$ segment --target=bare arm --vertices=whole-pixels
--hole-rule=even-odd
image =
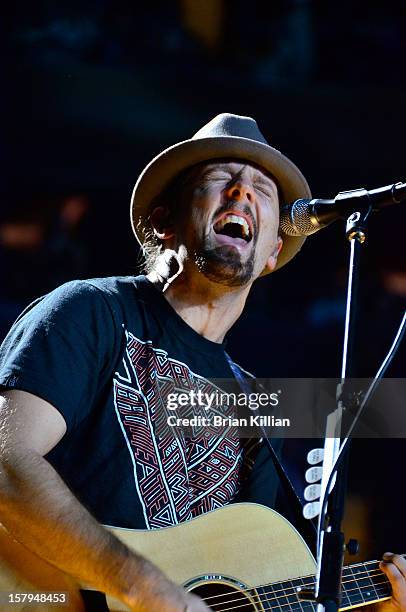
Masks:
[[[100,525],[75,497],[54,469],[43,457],[57,444],[66,431],[66,424],[60,413],[49,403],[29,393],[14,390],[3,393],[0,397],[0,520],[14,537],[37,555],[83,583],[116,597],[133,609],[150,611],[157,610],[201,612],[207,609],[202,603],[173,584],[152,564],[126,547],[122,542]]]

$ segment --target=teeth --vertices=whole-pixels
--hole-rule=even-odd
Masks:
[[[250,231],[248,223],[245,219],[237,215],[229,214],[230,215],[225,215],[222,219],[215,224],[215,230],[219,231],[228,223],[234,223],[238,224],[242,227],[243,235],[248,238],[250,235]]]

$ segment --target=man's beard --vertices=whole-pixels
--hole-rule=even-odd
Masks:
[[[195,263],[200,272],[210,280],[217,283],[231,287],[245,286],[252,278],[254,269],[255,257],[255,244],[252,246],[250,254],[247,260],[242,263],[240,253],[233,247],[225,245],[219,246],[210,246],[207,239],[200,249],[195,251],[194,256]]]

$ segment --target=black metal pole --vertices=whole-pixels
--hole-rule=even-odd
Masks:
[[[320,517],[317,582],[316,587],[316,599],[318,612],[335,612],[340,608],[342,570],[345,547],[344,535],[341,529],[346,491],[348,467],[348,447],[347,454],[338,471],[335,485],[330,493],[326,490],[328,497],[327,511],[325,516]],[[350,399],[345,390],[345,385],[348,377],[355,375],[355,365],[354,354],[356,327],[355,322],[357,314],[357,296],[358,292],[360,263],[362,247],[366,239],[366,223],[371,210],[368,194],[364,196],[358,211],[351,214],[347,221],[346,230],[346,236],[351,245],[347,291],[347,299],[341,375],[341,383],[337,399],[338,406],[343,412],[348,408]]]

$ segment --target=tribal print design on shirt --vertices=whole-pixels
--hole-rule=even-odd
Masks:
[[[209,435],[202,429],[198,437],[186,438],[179,430],[165,437],[159,437],[156,432],[159,419],[165,419],[170,413],[163,398],[177,389],[201,391],[205,393],[214,393],[220,390],[208,380],[192,372],[186,364],[171,358],[165,350],[153,347],[150,341],[144,342],[126,330],[126,349],[121,365],[114,377],[114,401],[116,414],[130,454],[134,471],[134,485],[141,503],[147,528],[151,529],[172,526],[230,503],[239,491],[243,466],[252,463],[247,459],[258,441],[244,442],[230,432],[220,435]]]

